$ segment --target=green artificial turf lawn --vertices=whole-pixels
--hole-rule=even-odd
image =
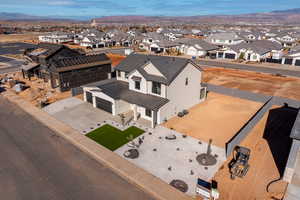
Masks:
[[[138,128],[133,126],[123,131],[120,130],[110,125],[107,125],[107,124],[87,134],[86,135],[86,136],[112,151],[116,150],[117,149],[130,141],[126,138],[132,135],[134,139],[143,133],[144,133],[144,131]]]

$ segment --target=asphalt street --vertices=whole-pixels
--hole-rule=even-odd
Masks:
[[[9,102],[0,94],[0,195],[0,199],[7,200],[92,200],[141,200],[154,199],[143,191],[128,182],[81,151],[51,130],[29,115],[15,105]]]

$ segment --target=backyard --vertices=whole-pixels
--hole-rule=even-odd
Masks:
[[[86,136],[112,151],[113,151],[126,144],[132,139],[133,139],[141,135],[144,131],[138,128],[133,126],[126,129],[127,130],[122,131],[110,125],[107,124],[87,134]]]

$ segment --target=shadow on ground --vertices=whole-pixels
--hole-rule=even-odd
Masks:
[[[298,109],[292,108],[285,104],[285,106],[278,108],[273,109],[269,111],[269,113],[264,132],[263,138],[267,140],[269,146],[273,156],[276,165],[281,177],[283,176],[284,171],[288,158],[292,142],[292,139],[290,138],[290,134],[298,113]]]
[[[4,89],[6,88],[0,87],[0,88],[0,93],[7,91]]]

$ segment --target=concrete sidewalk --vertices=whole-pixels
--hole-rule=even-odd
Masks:
[[[83,151],[89,154],[89,155],[127,180],[131,183],[136,185],[157,199],[162,200],[187,200],[192,198],[179,191],[165,183],[161,180],[142,169],[141,169],[127,161],[122,158],[116,154],[112,152],[93,141],[61,122],[57,120],[45,112],[35,107],[28,102],[21,98],[11,92],[6,92],[1,94],[10,101],[18,106],[51,129],[56,132],[70,142]]]

